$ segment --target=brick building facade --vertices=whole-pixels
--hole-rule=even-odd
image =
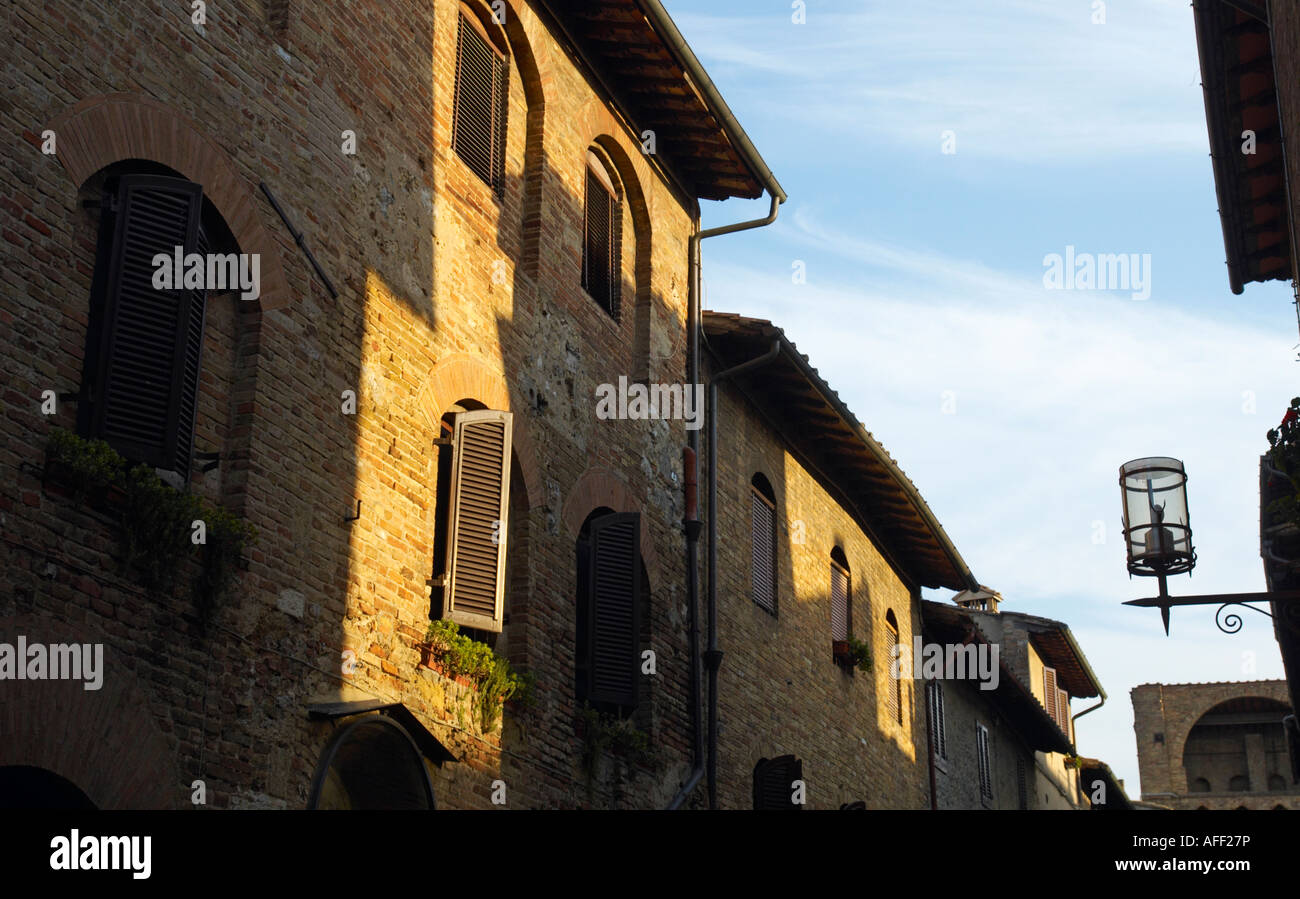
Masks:
[[[1292,777],[1283,717],[1291,713],[1285,680],[1189,684],[1142,684],[1131,691],[1143,801],[1175,809],[1300,809],[1300,790]]]
[[[690,282],[689,239],[698,227],[698,198],[757,197],[765,187],[756,156],[665,23],[628,0],[590,14],[576,3],[377,2],[342,5],[244,1],[209,5],[201,24],[188,8],[17,2],[0,17],[10,56],[3,108],[0,220],[4,389],[0,402],[0,641],[102,643],[105,681],[98,692],[64,681],[0,683],[0,770],[41,771],[103,807],[190,807],[200,780],[207,807],[299,808],[344,775],[320,770],[332,737],[379,705],[419,744],[440,807],[663,806],[679,787],[691,762],[683,519],[683,420],[602,420],[593,413],[598,386],[628,380],[683,381]],[[201,231],[215,247],[260,258],[259,297],[209,291],[203,321],[188,489],[257,528],[231,592],[211,610],[195,607],[184,586],[200,569],[201,550],[177,562],[178,586],[145,590],[122,564],[120,508],[77,502],[50,486],[45,452],[55,428],[84,432],[78,406],[111,402],[85,389],[88,347],[95,343],[103,219],[131,178],[201,187]],[[508,493],[497,650],[536,678],[535,702],[485,730],[474,715],[474,689],[419,664],[432,598],[447,582],[437,567],[449,506],[439,501],[448,434],[474,410],[501,412],[511,448],[498,487]],[[588,751],[578,692],[577,555],[594,519],[632,513],[644,602],[635,649],[655,653],[654,674],[641,677],[633,721],[655,747],[654,757],[583,768]],[[602,275],[592,221],[597,181],[609,192]],[[478,96],[490,111],[484,139],[456,117]],[[303,234],[302,249],[270,199]],[[635,47],[640,69],[619,57]]]

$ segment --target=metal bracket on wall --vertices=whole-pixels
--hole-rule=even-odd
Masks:
[[[361,500],[356,500],[356,511],[354,515],[344,517],[345,522],[350,522],[359,520],[361,516]]]
[[[197,452],[193,454],[196,459],[204,460],[207,463],[200,468],[200,472],[205,474],[218,467],[222,458],[221,452]]]

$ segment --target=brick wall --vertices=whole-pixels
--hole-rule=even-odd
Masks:
[[[440,807],[487,806],[493,779],[505,780],[509,807],[588,804],[661,805],[676,790],[688,761],[680,484],[681,422],[596,421],[594,388],[621,375],[682,379],[690,206],[640,153],[639,146],[527,3],[507,2],[511,57],[504,197],[499,201],[450,148],[457,2],[209,3],[207,24],[196,30],[186,4],[92,4],[20,0],[1,14],[10,62],[0,114],[0,226],[4,385],[0,403],[0,617],[5,635],[69,632],[107,645],[108,678],[141,700],[152,743],[165,746],[151,776],[167,786],[147,802],[188,805],[190,781],[204,779],[210,806],[302,807],[330,726],[306,721],[309,700],[372,695],[401,701],[463,760],[436,772]],[[44,492],[34,474],[51,427],[76,421],[71,403],[49,418],[38,411],[42,390],[76,391],[87,324],[96,216],[78,205],[84,183],[105,165],[125,157],[153,159],[201,183],[246,252],[262,254],[263,296],[257,304],[221,297],[210,302],[196,448],[224,453],[219,469],[196,478],[196,489],[240,512],[260,531],[236,590],[201,634],[184,596],[151,597],[115,571],[113,522]],[[438,418],[462,398],[513,411],[516,479],[511,545],[516,553],[508,652],[537,675],[538,703],[486,735],[467,717],[464,690],[416,663],[429,608]],[[586,785],[573,724],[574,529],[590,510],[572,495],[591,470],[623,489],[624,503],[642,511],[647,555],[652,556],[650,642],[659,657],[649,720],[664,763],[659,770]],[[623,317],[616,323],[579,288],[585,151],[599,141],[624,185]],[[68,725],[100,738],[84,760],[47,761],[107,806],[124,800],[94,774],[104,759],[139,744],[92,713]],[[270,186],[339,292],[331,297],[256,186]],[[26,703],[25,714],[56,721],[54,705]],[[39,152],[46,128],[56,131],[59,155]],[[341,154],[342,130],[356,132],[357,155]],[[359,398],[355,416],[341,411],[347,389]],[[0,765],[23,754],[4,738]],[[342,674],[342,651],[356,653],[355,672]]]

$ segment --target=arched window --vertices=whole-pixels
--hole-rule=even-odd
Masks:
[[[640,553],[640,517],[638,513],[617,513],[602,507],[588,515],[576,543],[576,574],[575,697],[579,709],[586,703],[600,712],[623,717],[630,716],[638,704],[640,672],[640,645],[644,616],[643,607],[648,591],[646,571]]]
[[[587,156],[584,203],[584,228],[582,262],[582,287],[614,320],[619,320],[621,285],[621,232],[622,212],[621,195],[615,170],[599,153],[589,150]]]
[[[1251,790],[1250,783],[1248,776],[1244,775],[1236,775],[1230,778],[1228,789],[1231,792],[1246,792]]]
[[[88,203],[99,208],[98,236],[77,420],[79,434],[105,441],[127,460],[155,467],[173,486],[182,487],[189,481],[207,300],[211,294],[237,290],[247,273],[233,237],[213,205],[204,198],[202,186],[161,165],[135,160],[105,168],[87,183]]]
[[[509,69],[507,47],[499,29],[484,22],[484,13],[471,4],[462,1],[458,18],[452,142],[457,154],[490,187],[499,199],[504,193],[504,165]]]
[[[1287,788],[1285,778],[1277,774],[1273,774],[1268,777],[1268,791],[1285,791]]]
[[[756,473],[751,480],[751,572],[753,601],[761,608],[773,615],[777,614],[777,530],[775,494],[768,479],[760,473]]]
[[[400,725],[386,717],[370,715],[350,723],[338,730],[324,751],[308,799],[308,809],[399,810],[431,810],[435,808],[434,794],[424,760],[411,736]]]
[[[1203,778],[1196,778],[1189,783],[1189,792],[1198,793],[1202,792],[1206,793],[1211,792],[1211,785],[1208,779]]]
[[[449,619],[466,628],[496,634],[503,629],[510,490],[512,413],[485,409],[472,400],[463,400],[444,413],[439,448],[432,588],[432,617]]]
[[[892,683],[887,690],[888,700],[888,716],[901,725],[903,720],[902,676],[895,676],[891,669],[889,676]],[[887,610],[885,620],[887,638],[891,647],[898,645],[900,641],[900,633],[897,620],[892,610]]]

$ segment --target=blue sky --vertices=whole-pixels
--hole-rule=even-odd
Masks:
[[[790,196],[775,226],[704,243],[705,307],[774,320],[793,340],[914,480],[980,581],[1003,592],[1007,607],[1068,622],[1108,693],[1107,705],[1077,722],[1080,752],[1108,760],[1134,798],[1139,792],[1129,690],[1137,684],[1280,678],[1283,674],[1269,619],[1246,611],[1243,632],[1226,637],[1213,626],[1213,607],[1173,610],[1173,637],[1164,637],[1157,612],[1125,608],[1122,601],[1156,593],[1154,582],[1126,576],[1119,520],[1118,465],[1135,457],[1168,454],[1185,460],[1198,568],[1170,582],[1173,594],[1263,590],[1258,538],[1258,457],[1291,397],[1299,393],[1296,319],[1289,288],[1280,281],[1230,293],[1209,155],[1192,13],[1187,0],[1111,0],[1103,24],[1093,24],[1093,0],[911,0],[901,2],[807,0],[805,24],[793,24],[790,0],[666,0],[665,5]],[[1088,253],[1150,254],[1150,297],[1135,301],[1129,291],[1045,289],[1043,257],[1069,247]],[[766,201],[705,203],[705,226],[763,215]],[[956,153],[942,153],[942,133],[954,132]],[[795,261],[803,263],[807,281],[793,284]]]

